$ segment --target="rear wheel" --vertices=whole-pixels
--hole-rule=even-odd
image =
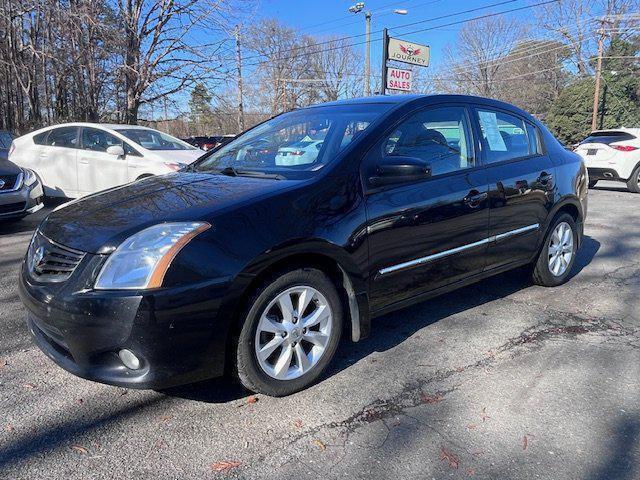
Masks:
[[[593,181],[589,181],[588,186],[588,188],[594,188],[598,182],[598,180],[591,180]]]
[[[640,193],[640,165],[638,165],[627,182],[627,186],[629,190],[630,191],[634,193]]]
[[[555,218],[547,234],[533,271],[533,280],[536,284],[549,287],[561,285],[567,281],[574,263],[577,251],[577,242],[578,240],[575,222],[572,216],[566,213],[562,213]]]
[[[319,270],[307,268],[294,270],[273,278],[256,291],[253,297],[238,339],[236,358],[237,374],[242,384],[249,390],[273,396],[284,396],[300,390],[312,384],[323,372],[334,356],[341,335],[343,314],[341,302],[337,290],[329,278]]]

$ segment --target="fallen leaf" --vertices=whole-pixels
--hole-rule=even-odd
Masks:
[[[25,383],[24,385],[23,383],[23,387],[26,389],[34,389],[37,387],[33,384],[29,383]]]
[[[254,404],[258,402],[258,398],[255,396],[250,396],[247,401],[248,404]]]
[[[474,476],[475,474],[475,469],[471,468],[467,469],[467,475],[470,476]]]
[[[484,422],[488,419],[491,418],[490,416],[486,414],[486,407],[483,407],[481,413],[481,417],[483,422]]]
[[[326,450],[326,445],[321,441],[316,439],[312,442],[322,450]]]
[[[302,420],[298,419],[293,422],[294,427],[298,428],[298,429],[302,428],[303,424]]]
[[[13,425],[10,424],[5,427],[5,429],[10,432],[16,431],[15,430],[15,429]]]
[[[71,449],[79,453],[83,454],[87,454],[89,453],[87,449],[86,448],[79,445],[73,445],[72,444]]]
[[[439,402],[443,400],[443,396],[439,394],[431,395],[426,394],[422,394],[420,398],[421,402],[427,404],[434,404]]]
[[[523,450],[525,450],[528,448],[529,444],[529,438],[534,436],[531,434],[525,434],[523,437]]]
[[[459,461],[458,459],[454,454],[443,447],[441,447],[440,454],[440,459],[442,460],[446,460],[448,463],[449,467],[454,469],[458,469],[459,465]]]
[[[242,464],[238,461],[220,461],[211,464],[210,466],[213,471],[218,472],[225,472],[230,470],[236,468]]]
[[[468,424],[466,427],[467,429],[472,430],[476,429],[478,427],[474,424]]]
[[[463,367],[457,367],[456,370],[456,372],[460,373],[464,371],[466,369]]]
[[[0,368],[1,368],[7,365],[7,364],[6,360],[2,359],[0,359]]]
[[[172,418],[172,416],[168,415],[164,415],[160,417],[160,420],[166,422],[170,421]]]

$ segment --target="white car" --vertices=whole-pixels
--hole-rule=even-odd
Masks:
[[[174,172],[203,155],[203,151],[167,134],[148,128],[139,126],[83,123],[70,123],[51,127],[47,127],[15,139],[10,147],[9,158],[13,163],[36,172],[43,184],[46,196],[75,198],[131,182],[149,176]]]
[[[619,128],[621,129],[600,130],[592,132],[588,137],[579,144],[575,150],[583,159],[588,170],[590,182],[588,186],[593,187],[600,180],[609,180],[625,182],[630,192],[640,193],[640,128]]]
[[[299,141],[288,146],[279,148],[275,157],[275,164],[278,166],[291,166],[311,164],[315,161],[323,144],[323,140],[314,140],[307,137]]]

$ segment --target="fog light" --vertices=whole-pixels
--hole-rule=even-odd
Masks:
[[[130,369],[135,370],[140,369],[141,363],[137,356],[129,350],[123,349],[118,352],[119,357],[125,366]]]

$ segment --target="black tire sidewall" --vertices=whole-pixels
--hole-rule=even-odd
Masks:
[[[343,326],[343,310],[339,295],[333,283],[324,273],[315,269],[305,268],[287,272],[266,282],[253,296],[238,338],[236,362],[238,376],[242,384],[250,390],[273,396],[282,396],[290,394],[305,388],[314,383],[332,360],[339,343]],[[307,373],[296,379],[283,381],[272,378],[262,370],[258,363],[255,353],[255,333],[261,314],[267,306],[274,298],[287,289],[304,285],[311,286],[320,292],[326,299],[330,306],[333,317],[332,332],[324,354],[317,365]]]
[[[638,175],[640,175],[640,165],[634,169],[634,170],[631,176],[628,180],[627,182],[627,186],[628,190],[634,193],[640,193],[640,186],[638,182]]]
[[[562,213],[554,218],[547,232],[535,267],[534,276],[536,283],[545,286],[557,286],[566,282],[570,277],[576,258],[578,250],[578,234],[575,221],[572,216],[567,213]],[[569,265],[563,275],[558,276],[553,275],[549,268],[549,264],[548,249],[552,234],[557,225],[565,221],[570,226],[573,237],[573,244],[574,248],[572,257]]]

